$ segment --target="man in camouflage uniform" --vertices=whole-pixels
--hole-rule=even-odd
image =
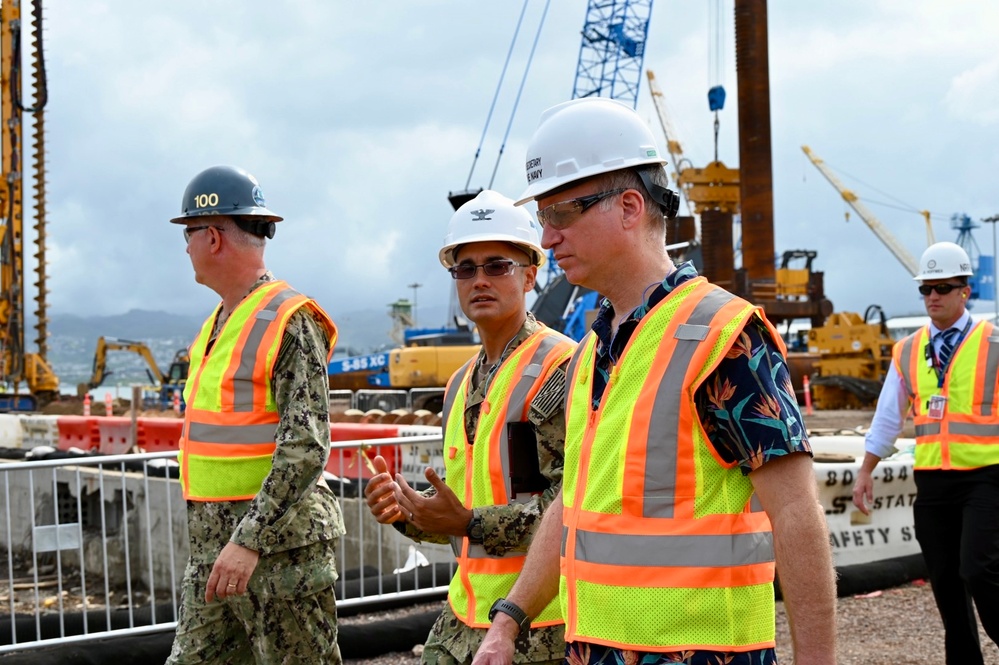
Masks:
[[[187,407],[181,447],[182,482],[187,500],[190,555],[184,577],[176,638],[168,663],[339,663],[334,585],[336,580],[335,543],[344,530],[339,504],[321,476],[329,451],[327,364],[336,336],[335,327],[318,305],[276,280],[263,264],[265,239],[273,236],[275,222],[282,220],[265,207],[261,191],[250,173],[230,167],[213,167],[196,176],[185,191],[182,215],[170,221],[185,225],[184,233],[197,281],[216,291],[223,299],[193,344],[190,377],[184,390]],[[273,442],[245,435],[273,432]]]
[[[364,490],[369,507],[379,522],[389,524],[413,540],[452,544],[460,562],[446,604],[425,645],[422,662],[434,664],[470,663],[495,612],[488,610],[506,591],[487,586],[467,590],[463,586],[478,560],[461,557],[477,545],[481,560],[523,557],[543,513],[560,488],[563,469],[565,367],[575,343],[545,326],[526,311],[525,294],[533,289],[538,268],[545,260],[533,218],[508,199],[488,190],[457,210],[453,217],[439,258],[455,279],[463,312],[477,325],[483,349],[449,380],[444,409],[445,458],[464,460],[459,467],[449,467],[446,484],[430,467],[424,472],[432,487],[418,493],[398,474],[394,482],[382,457],[374,461],[379,472]],[[507,425],[516,420],[529,424],[528,448],[536,458],[543,481],[534,492],[518,494],[511,485],[502,490],[504,472],[484,460],[501,458],[495,446],[508,446]],[[555,607],[554,615],[522,632],[516,644],[516,663],[563,662],[565,650],[562,618]],[[523,406],[515,402],[518,390],[508,389],[505,394],[495,385],[526,380],[538,388]],[[491,482],[493,497],[503,497],[493,505],[484,505],[465,487]],[[533,355],[530,366],[521,358],[542,339],[548,346]],[[480,426],[504,409],[510,415],[490,428]]]

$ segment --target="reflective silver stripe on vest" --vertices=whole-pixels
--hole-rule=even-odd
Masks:
[[[446,435],[448,418],[455,401],[457,392],[461,386],[466,373],[471,365],[476,361],[477,356],[472,358],[460,367],[451,380],[451,389],[446,392],[443,404],[442,417],[442,434]]]
[[[580,341],[574,350],[567,367],[567,384],[564,393],[564,398],[563,409],[567,414],[569,410],[570,388],[569,381],[575,382],[576,370],[588,344],[590,336],[595,336],[595,333],[590,332]],[[592,392],[588,390],[587,394],[592,396]],[[593,400],[588,400],[589,404]]]
[[[984,386],[982,398],[982,415],[986,416],[990,416],[994,415],[992,405],[995,399],[995,394],[997,379],[999,375],[999,338],[993,334],[983,340],[987,345],[986,361],[983,369],[984,375]]]
[[[669,360],[666,371],[659,383],[649,425],[649,440],[646,452],[645,489],[643,512],[644,517],[672,518],[675,504],[676,478],[676,441],[679,425],[679,413],[686,398],[684,378],[701,339],[678,339],[675,351]],[[707,327],[719,310],[736,297],[720,288],[714,288],[699,301],[686,323],[689,329],[696,327]]]
[[[903,339],[900,343],[901,347],[899,362],[901,368],[899,372],[903,385],[911,401],[915,396],[916,377],[911,376],[911,360],[916,338],[918,331]]]
[[[274,442],[277,424],[243,425],[222,425],[190,422],[189,440],[207,443],[228,444],[239,444],[270,443]]]
[[[470,544],[469,549],[468,558],[473,559],[502,559],[526,556],[526,552],[509,551],[503,555],[489,555],[482,544]],[[465,538],[458,536],[449,536],[449,540],[452,551],[456,558],[460,557],[462,544]]]
[[[917,438],[925,436],[940,434],[941,428],[939,423],[928,423],[930,424],[915,425],[915,433]]]
[[[996,437],[999,436],[999,425],[993,424],[987,424],[985,425],[968,423],[953,422],[949,424],[949,432],[952,434],[974,436]]]
[[[597,564],[625,566],[666,567],[728,567],[766,563],[774,561],[773,538],[770,532],[723,535],[684,535],[664,536],[609,534],[577,530],[575,541],[575,560]]]
[[[254,370],[258,350],[264,336],[272,321],[277,318],[277,311],[281,305],[289,299],[301,295],[296,291],[290,288],[285,288],[277,294],[259,311],[254,315],[253,320],[249,322],[250,330],[242,349],[238,366],[233,376],[233,412],[252,412],[254,408],[253,398],[254,392]]]

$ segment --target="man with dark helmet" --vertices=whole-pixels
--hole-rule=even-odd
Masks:
[[[335,324],[317,303],[274,277],[264,264],[264,248],[281,218],[268,209],[256,178],[241,169],[218,165],[196,175],[184,193],[181,215],[170,221],[182,225],[196,280],[219,294],[221,302],[208,318],[190,347],[191,366],[184,394],[187,406],[180,445],[181,483],[187,504],[190,556],[184,576],[176,637],[168,663],[339,663],[334,586],[336,580],[335,543],[344,530],[340,506],[321,475],[329,450],[327,366],[337,336]]]

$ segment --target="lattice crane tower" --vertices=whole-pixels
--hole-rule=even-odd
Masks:
[[[636,107],[644,57],[644,52],[653,0],[589,0],[583,31],[572,98],[599,96],[613,98]]]

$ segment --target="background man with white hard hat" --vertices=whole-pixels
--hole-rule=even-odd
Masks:
[[[453,214],[438,258],[454,279],[463,312],[476,325],[482,344],[481,352],[456,372],[448,383],[443,411],[443,434],[446,483],[430,467],[424,472],[432,488],[418,493],[398,474],[394,483],[381,456],[374,460],[379,472],[364,489],[368,506],[379,522],[390,523],[413,540],[451,544],[459,564],[450,585],[447,604],[433,628],[423,651],[424,664],[470,663],[495,612],[512,610],[499,601],[510,589],[523,564],[528,543],[561,484],[563,466],[565,370],[575,342],[540,323],[526,309],[525,295],[534,288],[538,269],[547,261],[532,216],[495,191],[485,190]],[[519,616],[524,629],[516,644],[514,663],[562,663],[565,652],[562,616],[557,603],[551,603],[532,617]]]
[[[506,600],[531,616],[558,594],[565,618],[568,663],[725,663],[743,665],[775,662],[774,561],[791,624],[796,662],[820,665],[835,663],[835,586],[827,528],[818,500],[810,452],[789,376],[781,338],[759,308],[699,278],[692,264],[673,265],[666,251],[665,219],[676,214],[677,201],[650,129],[631,108],[612,100],[586,97],[548,108],[528,146],[527,189],[519,202],[537,200],[543,247],[551,250],[569,281],[606,296],[590,333],[580,343],[569,365],[564,483],[533,541],[525,569]],[[508,663],[517,624],[497,614],[475,662]]]
[[[965,305],[972,292],[967,280],[973,274],[969,257],[958,244],[941,241],[924,250],[916,277],[931,323],[894,344],[892,365],[888,370],[865,443],[866,454],[853,489],[853,503],[867,515],[874,499],[872,473],[881,459],[895,452],[894,444],[911,409],[916,429],[914,472],[917,494],[913,509],[915,532],[927,566],[936,602],[945,626],[946,664],[983,664],[972,599],[988,636],[999,642],[999,416],[999,342],[991,322],[973,321]]]

